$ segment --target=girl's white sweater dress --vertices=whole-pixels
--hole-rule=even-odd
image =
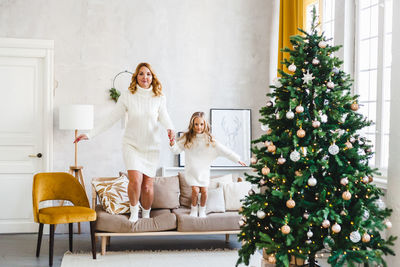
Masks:
[[[160,138],[158,130],[160,123],[167,129],[174,129],[173,125],[166,109],[166,100],[165,96],[155,96],[151,88],[145,89],[137,86],[137,90],[134,95],[129,91],[122,92],[119,98],[115,108],[107,118],[105,118],[92,129],[87,136],[92,138],[109,128],[124,115],[128,111],[128,120],[123,139],[123,156],[125,165],[127,170],[136,170],[141,172],[150,177],[155,176],[159,161],[159,150]]]
[[[190,148],[188,149],[184,147],[185,138],[183,138],[174,144],[171,148],[173,153],[178,154],[184,151],[185,153],[185,178],[188,184],[191,186],[208,187],[210,180],[210,166],[213,160],[220,156],[225,157],[237,163],[240,159],[238,155],[223,145],[216,141],[212,144],[207,145],[207,135],[203,134],[197,134]]]

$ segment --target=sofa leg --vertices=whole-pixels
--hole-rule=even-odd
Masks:
[[[230,234],[229,236],[229,234],[225,234],[225,242],[228,243],[229,243]]]
[[[107,238],[107,249],[111,248],[110,247],[110,241],[111,237],[109,235]]]
[[[105,255],[106,251],[107,240],[107,236],[101,236],[101,255]]]

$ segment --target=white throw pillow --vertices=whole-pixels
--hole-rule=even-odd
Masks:
[[[235,211],[239,210],[242,205],[240,201],[242,199],[247,195],[249,191],[252,187],[252,183],[245,181],[241,182],[220,184],[223,186],[225,202],[225,209],[228,211]]]
[[[209,187],[207,188],[212,189],[218,188],[219,184],[228,183],[233,183],[233,179],[232,174],[227,174],[227,175],[212,177],[211,176]]]
[[[225,204],[223,188],[219,187],[214,189],[209,189],[207,193],[206,209],[206,213],[217,212],[225,212]]]

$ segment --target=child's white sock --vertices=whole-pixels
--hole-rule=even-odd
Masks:
[[[142,218],[150,218],[150,214],[151,208],[150,208],[147,210],[142,207]]]
[[[206,206],[200,206],[199,209],[199,217],[201,218],[205,218],[206,216]]]
[[[190,216],[195,217],[199,216],[198,215],[198,205],[194,206],[191,206]]]
[[[129,220],[130,221],[134,223],[138,221],[139,205],[139,203],[138,203],[134,206],[130,205],[130,212],[131,214]]]

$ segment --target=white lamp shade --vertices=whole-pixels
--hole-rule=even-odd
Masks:
[[[89,130],[93,128],[93,105],[67,105],[59,107],[59,128],[65,130]]]

